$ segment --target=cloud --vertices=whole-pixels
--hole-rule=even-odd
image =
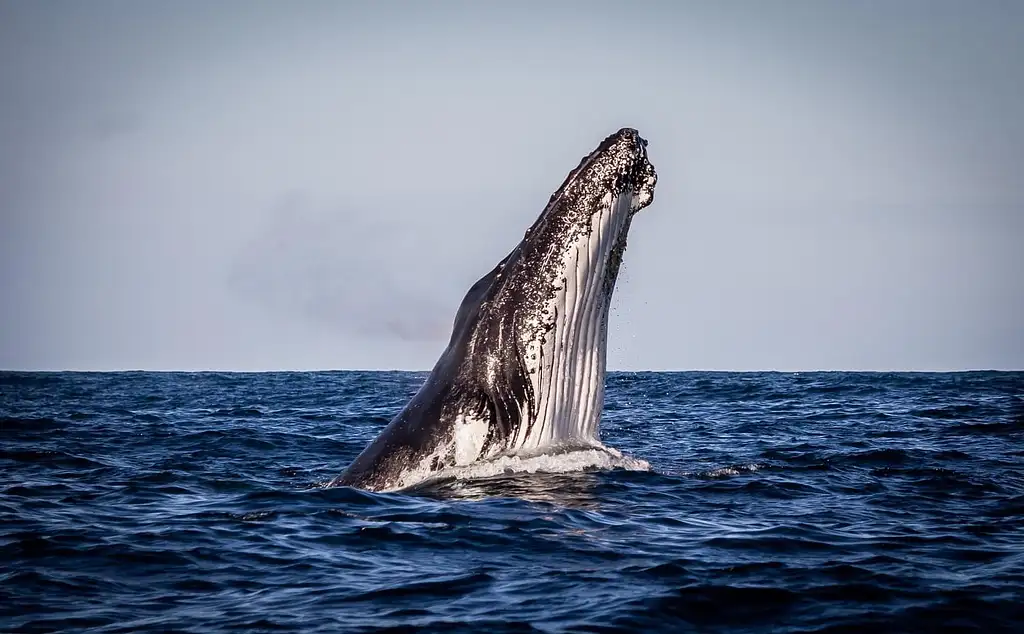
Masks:
[[[255,306],[282,316],[301,319],[319,328],[374,338],[394,338],[405,341],[436,341],[447,337],[457,305],[451,291],[430,272],[433,266],[418,266],[415,250],[423,250],[423,259],[431,258],[431,250],[418,245],[406,226],[382,219],[376,210],[318,210],[292,195],[271,212],[254,238],[241,248],[230,269],[227,282],[230,291]]]

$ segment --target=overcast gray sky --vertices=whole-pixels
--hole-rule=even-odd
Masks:
[[[416,2],[0,2],[0,369],[206,369],[429,368],[444,346],[461,294],[514,246],[568,171],[606,135],[625,125],[641,130],[660,176],[655,203],[635,219],[610,323],[609,362],[612,369],[1024,369],[1024,3],[1009,1],[793,2]]]

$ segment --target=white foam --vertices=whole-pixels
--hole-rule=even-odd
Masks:
[[[487,436],[488,424],[485,420],[463,414],[456,419],[453,436],[454,446],[454,456],[456,465],[462,466],[471,464],[479,458]]]
[[[567,449],[563,448],[553,449],[540,454],[526,455],[501,456],[469,465],[443,469],[433,473],[421,480],[412,482],[408,476],[402,478],[401,485],[384,491],[395,491],[432,482],[452,480],[462,481],[484,479],[502,475],[545,473],[567,473],[591,471],[605,471],[619,469],[631,471],[651,471],[650,464],[644,460],[625,455],[615,449],[607,447],[598,443],[588,447]]]
[[[742,473],[751,473],[759,471],[764,465],[754,463],[749,464],[729,466],[701,472],[684,472],[680,475],[710,478],[721,478],[739,475]]]

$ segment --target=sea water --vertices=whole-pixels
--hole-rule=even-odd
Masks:
[[[424,373],[384,372],[262,373],[7,373],[0,382],[0,631],[191,632],[321,632],[373,630],[603,632],[621,631],[846,632],[1024,631],[1024,373],[610,373],[601,430],[607,451],[596,449],[477,465],[405,491],[378,494],[347,488],[324,488],[400,409],[424,379]]]

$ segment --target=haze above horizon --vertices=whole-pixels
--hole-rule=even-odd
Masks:
[[[452,319],[465,291],[515,245],[569,170],[605,136],[624,125],[640,129],[659,174],[656,201],[633,222],[609,327],[610,370],[910,370],[1024,369],[1024,72],[1024,4],[1008,2],[647,2],[482,3],[170,2],[29,3],[0,0],[0,368],[19,370],[262,370],[430,368],[448,341]]]

